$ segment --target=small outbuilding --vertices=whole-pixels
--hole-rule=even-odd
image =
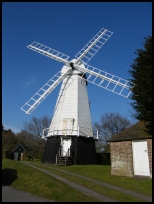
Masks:
[[[152,136],[147,133],[143,122],[139,122],[122,132],[116,135],[109,141],[107,142],[110,142],[110,147],[111,169],[111,175],[124,176],[132,177],[137,176],[145,176],[153,178],[152,177]]]
[[[16,162],[17,161],[24,160],[25,159],[25,155],[26,151],[22,144],[19,144],[15,149],[14,148],[12,152],[13,158]]]

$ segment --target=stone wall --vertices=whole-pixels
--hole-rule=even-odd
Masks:
[[[111,161],[111,175],[124,176],[134,177],[133,176],[133,164],[132,147],[132,141],[122,141],[120,142],[112,142],[110,143]]]
[[[149,158],[149,162],[150,174],[152,178],[152,139],[147,139],[148,153]]]

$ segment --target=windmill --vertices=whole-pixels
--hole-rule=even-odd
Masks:
[[[60,62],[65,63],[61,70],[56,74],[28,101],[21,108],[26,114],[30,114],[56,87],[58,84],[62,83],[55,107],[54,113],[52,119],[50,126],[43,130],[42,138],[46,139],[45,151],[42,160],[43,162],[54,163],[58,164],[63,158],[72,159],[72,162],[76,164],[92,164],[97,163],[95,145],[95,140],[99,138],[94,136],[92,126],[87,89],[87,82],[90,82],[100,87],[127,98],[131,92],[131,87],[128,81],[111,74],[89,65],[88,63],[92,58],[111,36],[114,33],[106,29],[102,28],[76,55],[74,59],[68,60],[69,56],[48,47],[35,41],[31,44],[27,46],[27,48]]]

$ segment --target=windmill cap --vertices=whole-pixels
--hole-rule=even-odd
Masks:
[[[65,73],[67,70],[71,68],[73,72],[72,75],[73,73],[76,74],[83,74],[83,72],[78,70],[78,69],[74,67],[74,63],[78,60],[74,59],[72,60],[71,60],[69,65],[65,65],[63,66],[61,71],[61,75]],[[82,69],[82,67],[85,68],[85,67],[83,63],[79,65]]]

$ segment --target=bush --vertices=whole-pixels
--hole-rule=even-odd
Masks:
[[[111,165],[110,157],[110,153],[96,153],[97,155],[97,160],[98,164],[107,165]]]

